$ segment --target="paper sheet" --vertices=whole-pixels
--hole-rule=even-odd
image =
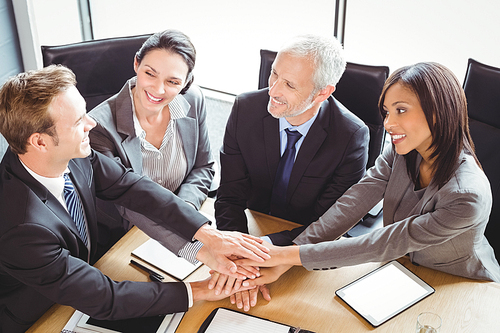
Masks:
[[[131,252],[132,254],[176,278],[180,280],[184,279],[201,265],[201,261],[195,266],[183,258],[179,257],[160,244],[160,243],[153,239],[150,239]]]
[[[275,333],[288,333],[290,328],[291,327],[285,325],[259,318],[220,308],[215,315],[205,333],[254,333],[258,332]]]

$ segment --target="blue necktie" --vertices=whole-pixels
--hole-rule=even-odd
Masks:
[[[64,188],[64,196],[66,203],[68,211],[75,223],[78,231],[80,235],[86,246],[88,246],[87,234],[85,220],[84,216],[83,209],[81,202],[68,175],[69,174],[64,174],[65,183]]]
[[[289,129],[285,129],[287,136],[287,146],[284,153],[279,162],[273,186],[271,208],[271,215],[284,207],[286,200],[286,194],[289,181],[295,158],[296,152],[295,145],[302,135],[297,131],[290,131]]]

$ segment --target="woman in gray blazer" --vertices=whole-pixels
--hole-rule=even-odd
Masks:
[[[121,91],[92,110],[89,114],[98,124],[90,133],[91,144],[94,149],[117,160],[125,166],[149,178],[178,195],[195,209],[199,209],[207,196],[214,174],[206,120],[205,100],[199,88],[192,85],[196,53],[194,46],[186,35],[176,30],[167,30],[151,36],[136,53],[134,60],[134,69],[137,76],[127,81]],[[111,233],[124,233],[130,226],[128,221],[141,227],[149,234],[154,233],[159,230],[153,222],[134,212],[117,207],[107,202],[98,201],[98,217],[101,228],[109,229]],[[163,237],[163,243],[168,243],[170,249],[177,251],[186,243],[180,239],[168,239],[170,234]]]
[[[387,132],[391,135],[392,143],[377,160],[375,165],[360,182],[354,185],[317,221],[312,224],[293,241],[300,246],[274,247],[270,245],[272,258],[259,266],[279,266],[269,269],[261,268],[261,277],[251,281],[246,281],[242,285],[257,285],[272,282],[293,265],[301,265],[310,270],[322,270],[370,262],[385,262],[408,254],[413,263],[463,277],[500,282],[500,268],[491,247],[484,235],[492,204],[490,185],[475,155],[468,127],[467,105],[464,92],[454,74],[443,66],[435,63],[421,63],[399,69],[391,75],[385,83],[379,103],[380,112],[385,118],[384,125]],[[383,197],[384,227],[362,236],[351,238],[339,238],[352,227]],[[257,264],[243,260],[243,264]]]

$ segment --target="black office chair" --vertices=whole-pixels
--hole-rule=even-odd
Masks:
[[[383,125],[383,120],[378,109],[378,101],[384,84],[389,74],[389,68],[386,66],[373,66],[357,64],[348,62],[345,71],[337,85],[333,95],[338,100],[348,109],[359,117],[369,128],[370,133],[369,152],[367,165],[367,169],[373,166],[376,159],[382,151],[385,138],[385,131]],[[381,201],[354,227],[346,233],[346,236],[353,237],[367,233],[375,229],[383,226],[382,205]],[[261,60],[259,76],[259,90],[268,86],[268,79],[271,72],[271,67],[278,52],[267,50],[260,50]]]
[[[87,103],[87,111],[89,111],[100,103],[118,92],[127,80],[135,75],[133,67],[133,62],[135,54],[150,35],[139,35],[141,36],[121,37],[89,41],[65,45],[53,46],[41,46],[44,66],[52,64],[62,64],[68,67],[75,73],[77,81],[77,87]]]
[[[492,189],[493,199],[493,205],[488,225],[485,232],[487,238],[495,251],[496,257],[500,262],[500,155],[498,151],[500,143],[500,69],[483,64],[470,58],[463,87],[467,98],[470,132],[475,145],[477,156],[482,165],[483,169],[489,180]]]

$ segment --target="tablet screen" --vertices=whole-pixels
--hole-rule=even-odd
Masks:
[[[433,293],[434,289],[405,267],[396,261],[392,261],[355,281],[336,291],[336,294],[355,311],[372,325],[376,327]]]

